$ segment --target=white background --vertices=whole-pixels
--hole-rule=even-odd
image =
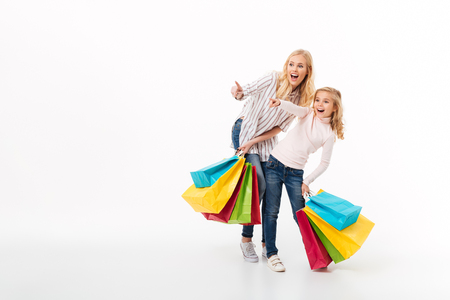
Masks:
[[[445,1],[190,1],[0,1],[0,299],[245,299],[418,299],[426,296],[440,300],[448,297],[449,211],[448,193],[449,99],[449,11]],[[232,155],[230,129],[243,104],[231,98],[229,91],[234,82],[249,83],[271,70],[280,70],[289,54],[298,47],[311,51],[316,69],[316,87],[331,86],[342,91],[346,123],[345,140],[336,143],[330,168],[310,186],[314,190],[323,189],[363,207],[362,213],[376,224],[366,243],[350,260],[330,265],[327,272],[310,271],[300,235],[292,219],[287,197],[283,196],[276,244],[287,271],[281,275],[270,271],[262,260],[257,264],[244,263],[239,249],[240,227],[207,221],[180,197],[191,184],[190,172]],[[318,165],[320,151],[309,159],[306,174]],[[257,225],[254,236],[259,254],[261,230]]]

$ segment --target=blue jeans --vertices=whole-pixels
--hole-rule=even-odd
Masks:
[[[303,170],[291,168],[284,165],[270,154],[269,160],[264,164],[266,183],[266,191],[264,219],[264,235],[266,242],[267,256],[268,258],[273,255],[278,253],[278,249],[276,247],[276,240],[277,220],[280,206],[283,184],[285,185],[290,201],[294,219],[298,225],[296,214],[296,212],[305,207],[305,201],[302,195]]]
[[[258,154],[245,154],[246,162],[250,163],[256,167],[257,176],[258,184],[258,188],[260,204],[263,203],[261,208],[262,212],[262,224],[263,236],[262,241],[264,244],[264,236],[263,215],[265,203],[263,200],[266,188],[266,182],[264,176],[264,170],[263,166],[266,162],[261,162]],[[232,138],[233,144],[235,151],[239,146],[239,136],[241,128],[242,119],[238,119],[233,127],[232,134]],[[242,237],[253,238],[253,232],[254,226],[250,225],[248,226],[243,226]]]

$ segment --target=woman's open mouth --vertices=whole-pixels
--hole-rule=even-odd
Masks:
[[[292,74],[290,75],[292,80],[295,81],[298,79],[298,75],[294,74]]]

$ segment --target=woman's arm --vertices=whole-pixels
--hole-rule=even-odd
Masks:
[[[311,110],[311,108],[303,107],[294,104],[288,101],[278,99],[274,99],[270,98],[269,101],[270,99],[269,107],[278,107],[278,106],[289,113],[294,115],[300,118],[302,118],[306,117]]]
[[[242,87],[236,82],[236,86],[232,86],[231,92],[232,96],[237,100],[245,100],[248,96],[252,96],[260,93],[264,91],[268,87],[272,84],[276,84],[276,71],[262,77],[255,81]]]
[[[243,155],[245,155],[250,149],[253,145],[257,143],[268,139],[276,135],[282,131],[280,127],[278,126],[275,127],[259,136],[252,139],[245,143],[240,147],[239,146],[238,150],[243,151]]]

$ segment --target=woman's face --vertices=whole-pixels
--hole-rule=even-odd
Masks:
[[[303,55],[295,55],[290,58],[287,67],[287,74],[293,90],[298,87],[308,73],[306,60]]]
[[[336,109],[334,105],[334,102],[330,93],[323,91],[319,91],[321,92],[317,92],[316,97],[314,101],[314,110],[316,114],[319,118],[329,118]]]

